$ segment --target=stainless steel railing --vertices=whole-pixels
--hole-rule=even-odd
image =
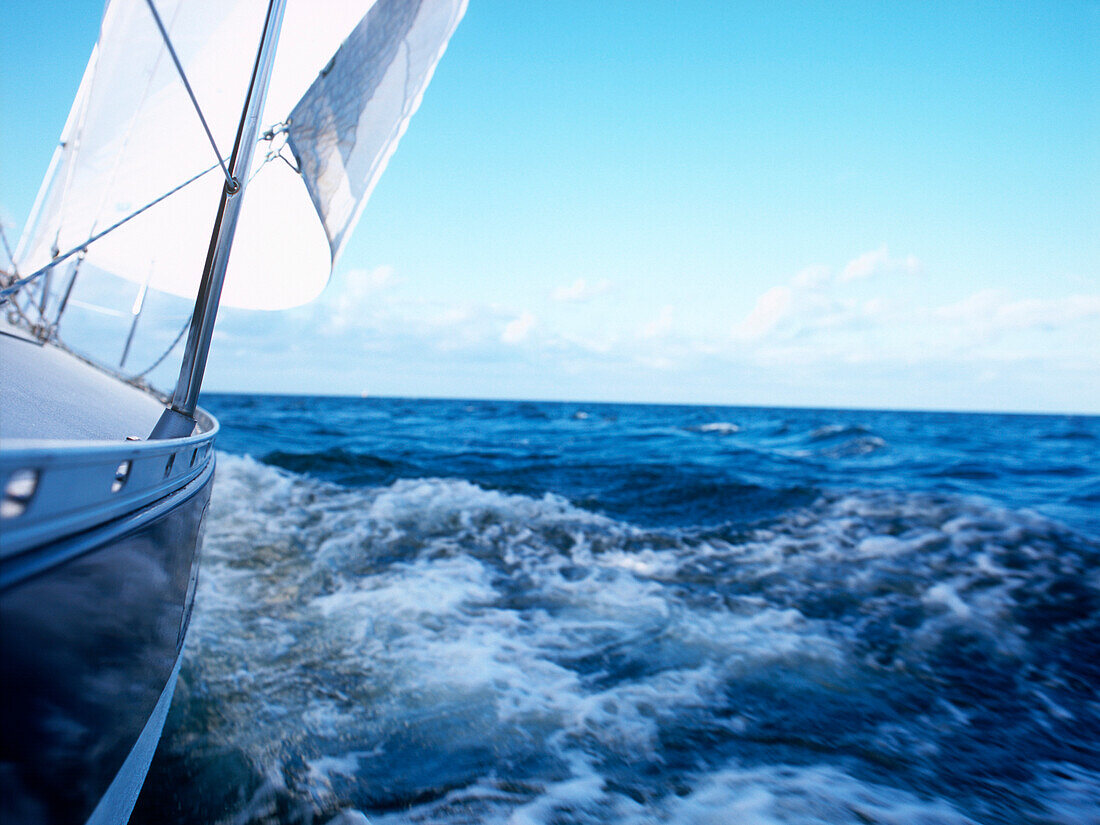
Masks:
[[[198,477],[212,460],[218,422],[200,409],[196,415],[199,425],[196,435],[171,440],[107,442],[98,441],[8,440],[0,456],[0,484],[4,493],[0,508],[0,557],[5,559],[125,515],[176,492]]]

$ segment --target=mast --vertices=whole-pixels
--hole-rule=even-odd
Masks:
[[[270,0],[264,27],[228,168],[231,179],[224,185],[197,296],[179,377],[171,400],[151,434],[150,439],[172,438],[190,435],[195,425],[194,416],[205,368],[233,239],[256,143],[259,123],[269,82],[286,0]]]

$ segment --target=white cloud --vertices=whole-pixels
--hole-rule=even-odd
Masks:
[[[768,367],[842,363],[914,365],[936,361],[973,365],[980,363],[1018,363],[1046,359],[1063,364],[1068,358],[1095,362],[1100,355],[1100,336],[1093,333],[1100,318],[1100,295],[1092,293],[1052,298],[1020,298],[999,290],[981,290],[951,304],[936,305],[895,281],[874,281],[875,291],[869,294],[864,280],[886,273],[912,274],[921,271],[916,256],[893,259],[885,246],[854,258],[834,276],[826,265],[814,265],[797,272],[788,284],[773,286],[758,297],[749,313],[731,328],[732,357]]]
[[[767,291],[759,297],[754,307],[742,322],[735,326],[733,330],[734,337],[741,340],[752,341],[759,340],[775,329],[779,322],[790,315],[792,310],[793,292],[789,286],[776,286]]]
[[[575,347],[590,353],[603,354],[609,354],[620,342],[618,336],[606,331],[598,331],[595,335],[589,336],[578,335],[573,333],[561,333],[560,338],[560,343],[567,347]]]
[[[530,311],[524,311],[517,317],[506,325],[500,338],[502,343],[513,345],[520,343],[527,339],[531,331],[537,324],[537,319]]]
[[[392,266],[388,265],[381,265],[369,271],[365,270],[352,270],[348,275],[349,280],[362,281],[369,290],[376,290],[391,285],[394,281],[394,270]]]
[[[938,307],[933,310],[933,315],[946,320],[967,323],[972,323],[979,320],[985,320],[995,312],[997,306],[1003,299],[1002,294],[996,290],[989,289],[976,292],[965,298],[954,303]]]
[[[439,327],[449,327],[467,323],[468,322],[474,320],[475,313],[472,307],[465,305],[448,307],[432,315],[427,319],[427,323],[432,326]]]
[[[554,289],[551,295],[554,301],[573,302],[579,302],[586,301],[610,291],[610,281],[605,279],[590,285],[585,278],[579,278],[571,284]]]
[[[731,334],[734,341],[761,345],[768,343],[770,353],[775,354],[777,341],[799,339],[812,342],[808,351],[811,356],[836,351],[836,335],[864,334],[871,328],[899,322],[906,314],[897,309],[894,302],[882,296],[859,299],[850,293],[847,284],[882,274],[897,273],[914,274],[920,271],[920,262],[913,254],[901,259],[891,258],[887,246],[864,253],[850,261],[835,276],[832,268],[823,264],[810,265],[797,272],[788,284],[775,286],[762,293],[746,317],[732,327]],[[802,344],[791,344],[801,351]]]
[[[361,326],[373,315],[378,304],[377,293],[393,284],[395,280],[393,266],[383,265],[370,270],[356,269],[347,271],[327,291],[327,299],[321,299],[327,315],[325,330],[340,332],[344,330]]]
[[[971,330],[976,330],[987,334],[1009,330],[1043,329],[1058,329],[1088,318],[1100,317],[1100,294],[1081,294],[1057,298],[1012,300],[1000,290],[982,290],[954,303],[935,308],[932,312],[933,316]]]
[[[815,264],[804,268],[797,273],[792,280],[792,285],[797,288],[804,289],[810,289],[823,286],[831,280],[832,276],[832,271],[830,267],[819,264]]]
[[[909,255],[903,258],[891,258],[887,246],[884,245],[878,249],[866,252],[847,263],[841,271],[837,281],[843,283],[870,278],[874,276],[888,274],[917,274],[921,268],[920,261],[913,255]]]
[[[893,260],[885,249],[861,256],[846,267],[818,264],[792,273],[789,281],[766,288],[739,318],[730,318],[725,331],[700,324],[678,304],[653,305],[632,313],[625,306],[607,307],[613,318],[589,319],[585,313],[542,314],[536,306],[438,302],[386,290],[396,277],[386,269],[360,273],[354,280],[359,302],[342,301],[342,317],[356,322],[323,345],[349,353],[371,352],[386,363],[418,363],[427,371],[463,370],[475,362],[491,372],[530,368],[529,355],[537,343],[540,367],[606,388],[618,384],[597,376],[633,376],[634,382],[660,381],[666,375],[705,375],[786,376],[782,380],[828,388],[890,381],[892,404],[921,404],[926,400],[919,388],[934,375],[945,375],[948,390],[957,385],[975,388],[971,405],[991,404],[989,392],[1023,385],[1025,375],[1036,386],[1051,385],[1048,405],[1083,406],[1060,398],[1081,397],[1100,360],[1100,296],[1092,284],[1078,289],[1081,294],[1057,297],[986,289],[952,302],[933,297],[952,287],[940,273],[930,273],[928,286],[905,278],[842,279],[843,270],[885,271],[916,271],[919,264]],[[579,278],[545,299],[581,300],[595,288]],[[328,312],[338,303],[334,295],[325,302]],[[939,404],[964,404],[950,395]]]
[[[651,369],[666,371],[673,369],[677,364],[674,360],[666,356],[639,356],[638,363]]]
[[[1081,294],[1058,299],[1028,299],[1007,303],[998,308],[996,317],[999,324],[1011,328],[1033,328],[1037,327],[1058,328],[1086,318],[1100,317],[1100,295],[1088,295]]]
[[[665,305],[660,311],[657,317],[653,320],[643,325],[639,331],[640,337],[644,339],[653,339],[663,337],[667,335],[672,329],[673,325],[672,317],[674,308],[670,305]]]

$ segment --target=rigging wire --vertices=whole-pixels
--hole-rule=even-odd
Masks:
[[[188,94],[225,177],[227,182],[227,191],[231,194],[237,191],[239,183],[230,173],[226,165],[187,77],[162,20],[152,0],[146,0],[147,5],[151,12],[184,86]]]
[[[60,255],[55,242],[51,261],[26,277],[20,277],[11,248],[0,224],[0,239],[12,265],[11,280],[0,277],[0,307],[8,303],[30,328],[38,328],[26,315],[18,299],[19,291],[75,254],[80,253],[77,264],[77,269],[87,253],[88,246],[117,229],[154,206],[220,166],[226,181],[225,190],[230,196],[240,189],[240,182],[231,175],[201,108],[166,28],[153,0],[145,0],[216,157],[216,163],[207,168],[131,213],[100,232],[94,233],[83,242]],[[119,377],[135,385],[143,384],[143,378],[158,367],[178,345],[192,325],[190,316],[165,351],[145,369],[128,376],[118,373]],[[299,175],[299,168],[282,154],[289,123],[285,122],[276,125],[262,137],[275,147],[275,136],[284,135],[283,142],[267,156],[261,166],[277,158],[282,160]],[[76,274],[75,269],[58,313],[58,321],[69,300]],[[53,336],[57,344],[76,355],[56,334],[56,321]],[[44,306],[38,314],[45,321]]]
[[[14,309],[16,314],[22,321],[28,330],[35,332],[40,324],[32,320],[19,302],[13,297],[9,302]],[[11,314],[8,319],[11,320]]]
[[[40,276],[73,255],[85,250],[92,243],[98,240],[205,175],[216,168],[217,163],[202,171],[135,211],[100,232],[95,234],[61,255],[56,256],[48,263],[30,275],[16,280],[0,291],[0,305],[8,302],[10,296],[17,292],[24,286],[32,282]]]
[[[86,256],[86,250],[83,250],[77,257],[72,268],[68,283],[61,300],[52,325],[53,330],[57,328],[66,309],[75,286],[80,270],[82,264]]]
[[[149,373],[158,367],[176,347],[190,327],[191,323],[191,319],[189,316],[173,341],[169,346],[152,364],[142,371],[129,376],[127,380],[132,382],[142,378]]]
[[[263,161],[259,165],[248,181],[251,182],[265,165],[275,159],[280,159],[296,174],[301,176],[300,163],[289,143],[289,135],[292,121],[288,120],[275,124],[261,135],[260,140],[267,141],[269,145]],[[284,154],[284,150],[290,151],[293,160]],[[280,142],[276,142],[278,138],[282,138]]]
[[[12,284],[19,280],[19,269],[9,242],[2,222],[0,222],[0,241],[2,241],[4,249],[11,266],[11,270],[10,275],[13,279]],[[29,330],[35,330],[37,325],[28,316],[26,312],[19,302],[13,297],[10,302],[16,313]],[[0,299],[0,306],[5,302]]]

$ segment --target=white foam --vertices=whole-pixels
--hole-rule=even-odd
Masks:
[[[728,422],[713,422],[699,426],[698,431],[705,433],[714,433],[722,435],[728,435],[740,432],[742,428],[736,424]]]
[[[731,767],[711,774],[687,795],[667,798],[660,803],[658,816],[650,818],[650,812],[630,823],[657,822],[684,825],[716,825],[730,823],[749,825],[866,825],[871,822],[886,825],[974,825],[972,821],[943,801],[927,802],[899,789],[860,781],[831,766],[791,767],[781,765],[750,769]]]
[[[862,782],[835,767],[699,767],[683,795],[670,794],[645,805],[609,789],[595,755],[659,767],[663,736],[689,715],[705,719],[709,728],[751,738],[759,721],[754,710],[731,706],[730,686],[791,675],[829,699],[850,688],[856,701],[865,663],[851,619],[813,619],[796,607],[821,588],[853,600],[853,616],[903,602],[918,625],[897,641],[897,661],[917,661],[960,622],[1011,656],[1026,650],[1026,633],[1010,623],[1010,594],[1023,575],[1007,563],[1011,553],[1023,552],[1032,518],[964,500],[874,492],[826,497],[744,536],[705,539],[642,529],[577,508],[561,497],[511,495],[454,479],[403,480],[382,488],[345,489],[267,467],[248,458],[220,455],[189,654],[220,717],[217,730],[190,735],[225,737],[268,773],[282,771],[280,741],[292,733],[315,744],[299,791],[332,810],[341,803],[337,788],[383,767],[403,742],[445,755],[456,737],[488,752],[518,753],[557,766],[518,789],[487,771],[439,800],[380,818],[380,822],[450,821],[464,805],[476,805],[481,822],[549,823],[559,821],[807,823],[811,822],[966,823],[948,803],[921,800],[904,791]],[[927,710],[927,717],[875,725],[864,742],[910,758],[932,758],[929,729],[966,730],[967,714],[944,704]],[[1060,707],[1039,697],[1036,705],[1056,718]],[[1062,789],[1071,806],[1081,783]]]
[[[367,816],[360,811],[352,809],[346,809],[341,811],[324,825],[370,825],[371,821]]]
[[[964,620],[971,618],[971,609],[960,597],[954,587],[946,582],[942,582],[931,587],[923,594],[922,601],[927,605],[940,606],[946,608],[958,619]]]
[[[810,438],[816,440],[824,439],[850,431],[849,425],[835,424],[829,425],[825,425],[814,430],[810,434]]]
[[[734,764],[699,776],[686,793],[661,795],[644,804],[613,790],[583,756],[573,754],[570,777],[544,785],[532,800],[517,805],[514,798],[484,784],[450,795],[442,802],[379,818],[378,824],[475,821],[487,825],[549,825],[562,822],[612,822],[624,825],[977,825],[944,800],[927,801],[901,789],[859,780],[831,766],[794,766],[778,765],[759,768],[742,768]],[[478,810],[476,819],[452,812]]]
[[[309,781],[317,785],[331,786],[332,776],[354,777],[358,771],[361,752],[351,752],[338,757],[326,756],[306,761],[309,773]]]
[[[1100,771],[1089,770],[1073,763],[1060,762],[1043,764],[1043,773],[1035,781],[1037,795],[1044,812],[1043,823],[1054,825],[1100,825]]]
[[[861,540],[857,548],[857,552],[864,557],[874,558],[897,555],[910,549],[906,543],[888,535],[873,535]]]

